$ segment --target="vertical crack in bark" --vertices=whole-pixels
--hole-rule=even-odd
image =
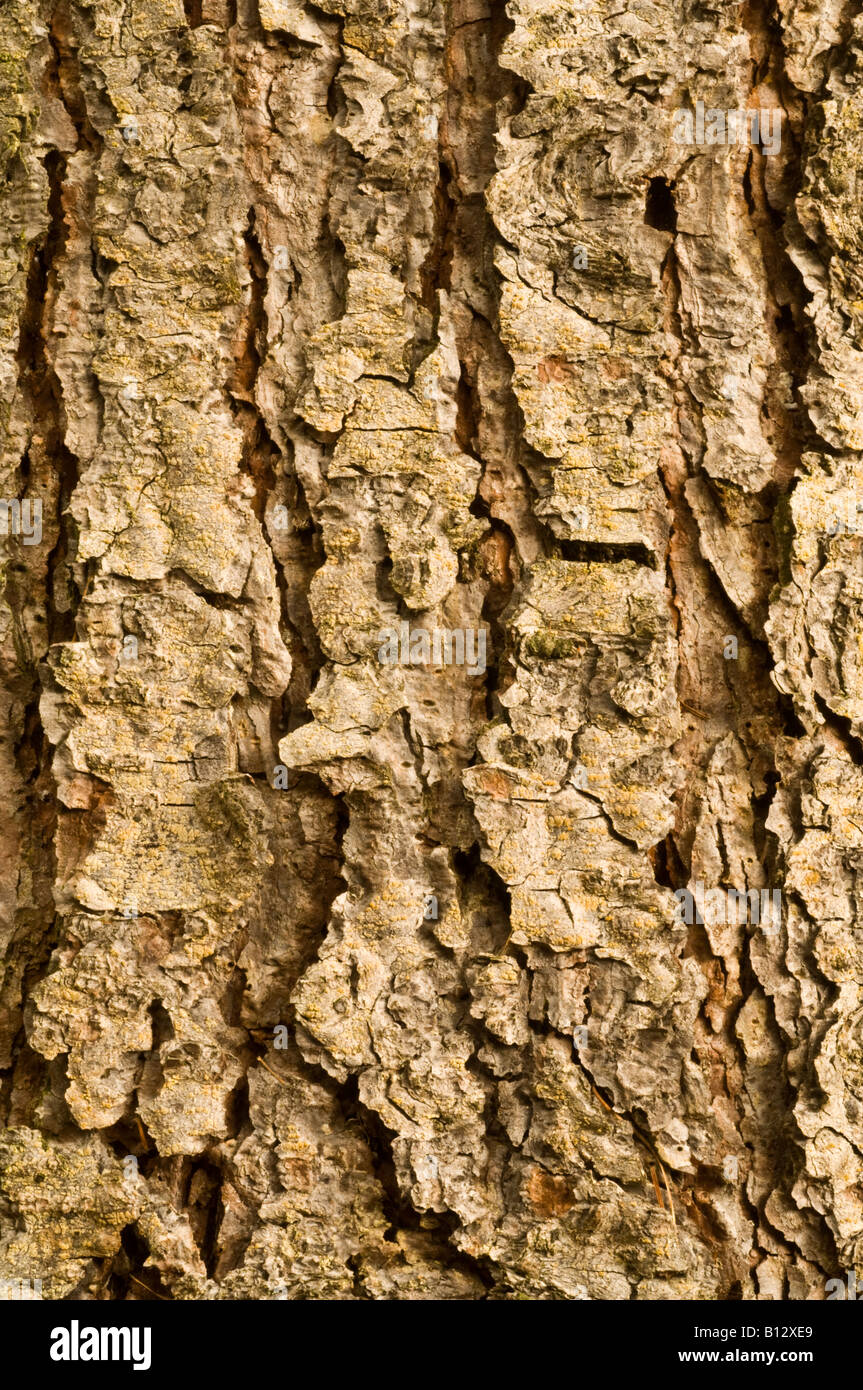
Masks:
[[[199,26],[204,22],[203,13],[203,0],[183,0],[183,6],[187,24],[191,28],[195,28]]]
[[[705,442],[701,426],[701,448],[693,447],[695,433],[681,424],[681,408],[689,425],[700,420],[700,404],[675,369],[678,449],[660,471],[674,517],[668,552],[669,581],[677,614],[688,605],[686,593],[681,597],[676,575],[687,575],[691,595],[693,574],[701,573],[701,595],[720,607],[718,630],[735,635],[741,647],[746,640],[758,653],[757,665],[751,667],[746,686],[704,689],[692,641],[681,643],[680,692],[682,708],[695,717],[677,752],[692,771],[680,798],[675,844],[677,868],[670,878],[676,887],[685,887],[692,877],[688,864],[694,826],[689,808],[693,775],[705,776],[721,727],[731,727],[752,760],[765,792],[751,791],[752,834],[767,882],[775,882],[780,867],[767,823],[779,774],[774,746],[777,735],[764,739],[765,729],[783,729],[783,706],[768,678],[773,665],[763,628],[770,593],[780,574],[771,535],[757,511],[762,507],[767,515],[800,473],[802,451],[818,446],[799,394],[810,369],[813,339],[803,312],[810,297],[782,234],[783,220],[801,185],[800,151],[795,132],[803,123],[800,94],[791,88],[784,71],[779,23],[764,7],[747,5],[742,13],[752,52],[753,89],[767,83],[767,92],[781,92],[786,120],[781,173],[767,185],[767,157],[756,147],[748,152],[740,188],[765,271],[765,329],[775,357],[765,389],[762,419],[766,443],[775,451],[774,481],[756,498],[753,519],[770,541],[767,563],[762,566],[757,612],[744,621],[731,607],[724,583],[702,547],[699,525],[687,501],[686,478],[699,475]],[[744,1118],[731,1073],[745,1074],[747,1054],[735,1026],[748,1001],[763,990],[751,957],[755,932],[744,937],[739,967],[739,1002],[727,1017],[722,1033],[724,1088]],[[667,332],[680,343],[680,352],[697,353],[697,341],[680,318],[680,267],[674,243],[662,271],[667,303]],[[702,927],[692,927],[687,953],[695,956],[708,978],[719,976],[721,995],[727,988],[724,962],[715,954]],[[781,1240],[760,1206],[748,1202],[745,1183],[742,1190],[755,1226],[769,1232],[764,1251]],[[694,1202],[710,1201],[711,1175],[707,1171],[691,1187]],[[712,985],[700,1017],[705,1039],[713,1030],[707,1023],[713,995]],[[784,1178],[784,1159],[775,1158],[774,1180],[778,1186]],[[781,1033],[774,1022],[774,1045],[782,1056]],[[787,1113],[792,1109],[792,1092],[786,1081]]]
[[[743,182],[744,194],[765,271],[765,325],[776,356],[764,400],[765,437],[776,453],[775,489],[771,489],[771,500],[787,491],[800,471],[802,454],[816,445],[818,440],[799,393],[811,369],[814,335],[804,310],[813,298],[790,254],[783,227],[802,186],[802,132],[806,124],[809,103],[803,93],[794,87],[786,73],[779,15],[770,0],[749,0],[741,7],[741,20],[750,40],[754,97],[762,86],[779,97],[784,118],[780,173],[768,181],[768,156],[756,145],[751,145]]]
[[[273,438],[273,414],[264,415],[255,400],[259,372],[268,350],[269,334],[266,307],[274,256],[284,255],[288,248],[262,244],[259,218],[266,238],[276,235],[268,229],[284,214],[274,200],[261,166],[257,162],[247,171],[254,198],[245,241],[247,262],[252,278],[250,305],[241,334],[244,340],[237,364],[238,379],[229,386],[245,432],[244,466],[251,469],[256,483],[256,512],[275,557],[282,607],[282,621],[289,635],[293,667],[290,684],[282,703],[280,729],[287,733],[310,718],[307,703],[324,661],[308,602],[311,577],[324,563],[321,527],[307,501],[304,485],[291,459],[296,450],[291,440],[306,437],[322,444],[324,458],[332,456],[333,442],[307,426],[292,410],[289,419],[279,421],[280,439]],[[279,52],[290,64],[311,47],[293,35],[263,28],[258,4],[248,0],[232,13],[229,48],[234,73],[234,99],[250,150],[256,147],[256,91],[260,76],[255,49],[263,50],[264,102],[277,158],[284,141],[269,103]],[[274,516],[266,511],[273,500],[282,509],[278,516],[281,543],[275,546]],[[321,248],[321,262],[336,262],[336,240],[326,228],[332,254]],[[302,292],[301,271],[293,262],[294,294]],[[344,311],[343,290],[336,286],[344,271],[336,268],[333,284]],[[331,61],[328,88],[332,93],[339,65]],[[344,21],[327,15],[326,21],[340,30]]]
[[[699,527],[686,496],[687,479],[699,473],[707,444],[700,403],[679,367],[682,355],[699,351],[697,338],[683,319],[680,263],[675,245],[678,231],[674,189],[663,179],[661,193],[651,183],[645,221],[673,235],[660,275],[665,305],[665,330],[676,352],[666,365],[674,396],[673,445],[663,451],[659,474],[672,516],[665,564],[669,601],[673,611],[680,656],[676,686],[686,728],[674,754],[687,770],[687,778],[677,798],[678,812],[675,825],[653,870],[658,880],[677,890],[687,888],[693,879],[691,852],[701,787],[722,730],[738,723],[741,711],[732,689],[703,681],[695,636],[702,629],[705,602],[715,613],[714,631],[725,631],[742,644],[749,635],[736,608],[701,549]],[[721,998],[728,990],[725,960],[715,953],[700,918],[691,925],[682,957],[696,960],[710,987],[697,1021],[701,1032],[695,1052],[711,1070],[711,1090],[720,1089],[736,1107],[738,1127],[744,1117],[732,1075],[737,1058],[745,1062],[740,1041],[735,1037],[734,1022],[743,1001],[727,1013],[718,1039],[708,1011],[718,989]],[[700,1164],[694,1177],[682,1173],[678,1178],[684,1211],[723,1265],[726,1299],[740,1286],[740,1268],[728,1239],[727,1227],[715,1210],[713,1198],[720,1191],[715,1170]],[[693,633],[691,623],[696,604],[700,615]],[[750,1204],[749,1212],[757,1224],[758,1213]]]
[[[791,255],[785,230],[803,184],[802,132],[809,117],[809,103],[787,75],[779,12],[772,0],[744,4],[740,17],[749,36],[753,70],[753,89],[777,94],[785,117],[781,171],[769,181],[766,155],[753,145],[744,175],[744,194],[760,250],[765,273],[766,328],[775,356],[764,399],[765,436],[776,455],[775,483],[766,490],[770,502],[784,495],[804,472],[803,453],[821,447],[800,392],[812,369],[816,338],[805,313],[812,297]],[[767,831],[767,821],[781,777],[774,748],[763,798],[752,797],[754,832],[762,847],[771,880],[781,873],[775,837]],[[741,966],[741,987],[750,995],[761,986],[749,936]],[[765,600],[780,579],[779,562],[774,549],[764,580]],[[773,1027],[776,1050],[782,1054],[782,1034],[773,1008]],[[762,1208],[757,1215],[772,1240],[778,1235]],[[793,1110],[793,1089],[785,1074],[784,1083],[789,1117]],[[777,1186],[784,1177],[785,1162],[778,1160],[774,1169]],[[781,711],[777,699],[774,723],[781,728]],[[823,1217],[820,1223],[829,1245],[833,1244]],[[833,1271],[821,1264],[825,1277]],[[767,654],[766,639],[760,635]]]
[[[60,0],[52,12],[49,30],[49,41],[53,58],[46,75],[49,83],[56,84],[64,107],[75,129],[78,150],[87,149],[97,156],[102,152],[104,142],[102,137],[92,124],[82,86],[78,54],[72,41],[73,29],[72,7],[68,0]]]
[[[49,209],[50,226],[44,245],[35,251],[27,297],[33,309],[22,329],[22,348],[27,360],[34,411],[46,425],[45,448],[53,458],[59,481],[57,501],[57,541],[48,561],[51,578],[49,593],[49,642],[70,640],[74,632],[74,611],[70,598],[69,572],[74,553],[74,543],[67,508],[78,479],[79,463],[66,445],[66,421],[62,388],[49,354],[48,345],[53,328],[53,311],[57,296],[57,266],[64,253],[66,242],[66,229],[63,196],[67,158],[58,151],[50,151],[45,161],[50,186]]]
[[[484,194],[493,174],[497,110],[502,107],[515,113],[526,101],[525,84],[499,64],[501,47],[512,26],[503,3],[491,3],[477,16],[468,0],[461,0],[447,10],[445,64],[447,95],[439,131],[442,176],[438,205],[446,209],[446,238],[441,238],[436,260],[440,288],[453,292],[457,300],[456,337],[460,370],[457,392],[456,442],[463,451],[483,465],[472,512],[489,523],[477,552],[478,569],[488,586],[481,617],[489,624],[492,657],[486,673],[486,713],[492,719],[498,713],[497,691],[508,683],[507,633],[503,618],[524,560],[519,550],[519,538],[527,557],[550,543],[529,507],[535,493],[519,457],[525,448],[521,412],[512,385],[513,365],[498,332],[499,288],[493,261],[495,235]]]
[[[29,888],[18,911],[19,924],[11,944],[11,953],[21,953],[22,1004],[46,973],[57,938],[52,890],[57,868],[55,842],[57,823],[56,789],[51,773],[51,750],[40,719],[39,704],[42,693],[40,665],[49,645],[72,638],[77,600],[70,570],[74,542],[66,510],[78,478],[79,464],[66,443],[67,423],[62,387],[49,347],[54,333],[60,269],[68,242],[65,196],[68,155],[53,147],[43,156],[48,188],[46,233],[32,244],[16,352],[18,389],[30,422],[29,442],[20,466],[20,495],[38,499],[41,506],[44,543],[27,549],[14,537],[11,543],[20,558],[8,568],[4,594],[15,623],[18,666],[14,681],[23,710],[22,733],[14,751],[23,790],[22,863],[26,865]],[[46,87],[56,95],[74,126],[78,150],[86,149],[97,157],[102,143],[91,126],[80,86],[76,55],[66,36],[71,22],[68,6],[61,3],[52,13],[49,34],[49,55],[44,74]],[[30,1108],[46,1073],[46,1063],[26,1042],[22,1019],[3,1091],[9,1124],[31,1119]]]
[[[267,498],[274,485],[276,473],[275,464],[278,453],[256,402],[256,386],[267,339],[267,322],[265,306],[267,287],[267,268],[255,230],[255,212],[253,207],[249,213],[248,224],[244,237],[245,260],[250,279],[249,302],[240,325],[232,372],[227,387],[233,412],[243,431],[243,456],[241,466],[254,483],[253,510],[263,528]]]

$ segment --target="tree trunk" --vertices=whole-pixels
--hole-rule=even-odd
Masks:
[[[0,1274],[56,1299],[823,1299],[826,1280],[863,1264],[863,946],[856,920],[863,861],[863,521],[863,224],[859,207],[862,19],[851,6],[649,6],[554,0],[1,0],[2,494],[2,898]]]

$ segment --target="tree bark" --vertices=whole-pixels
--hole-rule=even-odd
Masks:
[[[862,20],[852,4],[612,5],[603,0],[3,0],[0,4],[0,429],[5,535],[2,606],[0,1120],[0,1278],[36,1281],[50,1299],[818,1299],[829,1278],[863,1266],[863,886],[863,556],[856,517],[863,480],[863,223],[859,206]],[[702,110],[761,112],[761,140],[680,142],[675,120]],[[714,910],[730,893],[749,894],[742,914]],[[419,632],[452,638],[438,661]]]

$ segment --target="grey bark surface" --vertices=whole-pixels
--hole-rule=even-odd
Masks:
[[[0,1068],[0,1279],[39,1280],[50,1299],[820,1299],[828,1279],[863,1265],[863,543],[853,520],[863,489],[863,20],[852,3],[645,3],[629,0],[0,0],[0,495],[42,502],[41,539],[5,535],[0,606]],[[674,114],[695,106],[782,112],[782,147],[676,144]],[[487,668],[382,663],[381,632],[404,625],[486,633]],[[779,925],[680,919],[679,894],[696,888],[781,891]]]

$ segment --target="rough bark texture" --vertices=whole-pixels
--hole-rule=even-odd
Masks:
[[[703,5],[661,0],[0,0],[0,443],[4,499],[42,499],[41,543],[6,537],[2,607],[0,1131],[0,1276],[36,1280],[47,1298],[626,1299],[823,1298],[826,1280],[863,1260],[863,542],[847,519],[863,492],[862,19],[846,0]],[[782,148],[676,145],[673,113],[696,103],[782,111]],[[380,632],[402,624],[486,632],[487,669],[381,664]],[[680,918],[675,889],[781,889],[780,928]]]

